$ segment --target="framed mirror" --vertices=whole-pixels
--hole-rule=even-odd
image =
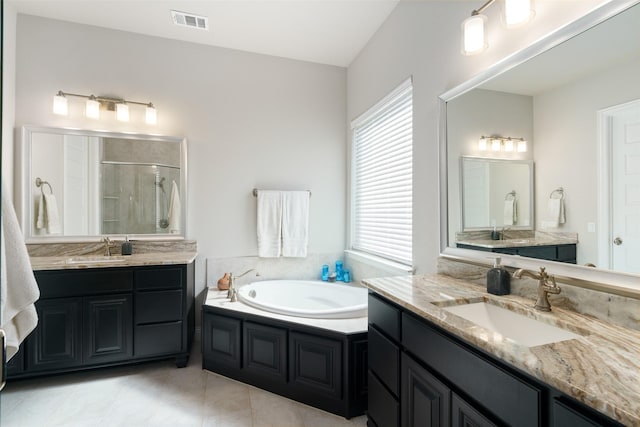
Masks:
[[[640,146],[640,119],[640,113],[625,111],[633,119],[627,120],[615,114],[627,107],[640,109],[640,86],[636,83],[640,69],[640,5],[636,0],[606,3],[587,15],[495,65],[479,75],[442,95],[440,132],[441,144],[441,244],[443,256],[484,265],[489,265],[486,252],[456,248],[455,235],[466,227],[460,216],[465,199],[461,177],[461,156],[481,157],[478,141],[483,134],[522,137],[528,141],[527,151],[521,158],[535,162],[531,225],[534,232],[570,233],[577,236],[577,265],[571,265],[520,256],[504,255],[505,264],[513,267],[535,269],[544,266],[562,280],[582,286],[640,297],[640,252],[640,236],[634,230],[640,229],[640,213],[632,202],[620,208],[620,200],[639,200],[640,189],[637,185],[640,163],[633,153],[619,155],[615,135],[626,135],[625,146]],[[562,221],[547,221],[555,191],[562,188]],[[457,106],[462,98],[483,96],[482,108],[461,109]],[[473,124],[473,132],[463,133],[458,123]],[[616,169],[627,169],[629,176],[613,177]],[[504,153],[499,158],[522,159]],[[616,262],[617,258],[635,261],[624,263]],[[620,223],[628,224],[625,231],[618,228]],[[621,239],[625,244],[615,245]]]
[[[184,238],[186,227],[186,140],[182,138],[150,135],[27,126],[22,128],[20,196],[22,226],[27,243],[61,241],[93,240],[97,237],[112,235],[128,235],[135,238]]]

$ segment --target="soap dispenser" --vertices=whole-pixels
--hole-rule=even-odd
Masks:
[[[487,272],[487,292],[496,295],[506,295],[510,293],[510,274],[505,270],[501,264],[501,258],[497,256],[494,260],[494,267]]]
[[[122,245],[121,250],[121,254],[124,255],[132,255],[132,244],[129,240],[128,234],[125,238],[125,240]]]

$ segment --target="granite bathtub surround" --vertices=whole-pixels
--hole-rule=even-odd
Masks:
[[[559,283],[562,292],[556,295],[550,294],[548,299],[553,307],[558,307],[594,317],[627,328],[640,331],[640,300],[578,287],[563,283]],[[489,267],[482,267],[454,261],[439,257],[437,269],[438,273],[467,281],[479,286],[481,291],[486,288],[486,275]],[[511,293],[529,299],[532,306],[537,296],[537,281],[527,277],[519,279],[511,279]],[[553,275],[553,271],[549,269],[548,274]],[[511,273],[515,270],[508,269]]]
[[[69,243],[47,243],[27,244],[28,253],[32,257],[65,256],[100,256],[105,254],[105,244],[102,242],[71,242]],[[197,252],[197,242],[193,240],[131,240],[134,255],[135,254],[178,252]],[[121,246],[124,240],[112,240],[111,255],[121,255]]]
[[[640,426],[640,340],[640,332],[594,318],[556,305],[550,313],[539,312],[531,308],[531,299],[513,295],[498,297],[488,294],[476,285],[441,274],[431,275],[373,279],[364,280],[364,284],[375,292],[482,349],[488,353],[587,405],[628,426]],[[481,301],[491,302],[499,306],[506,306],[515,311],[546,323],[558,326],[578,334],[580,338],[532,347],[526,347],[444,310],[436,304],[449,305],[453,302]]]
[[[492,240],[490,231],[485,231],[461,232],[456,233],[456,243],[491,248],[527,247],[566,244],[578,244],[578,233],[556,232],[541,231],[513,230],[505,230],[505,239],[499,240]]]

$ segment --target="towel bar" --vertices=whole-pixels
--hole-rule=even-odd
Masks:
[[[513,190],[512,191],[506,194],[505,197],[505,201],[514,200],[516,199],[516,192],[517,191]]]
[[[40,188],[43,195],[44,195],[44,185],[46,185],[48,186],[50,190],[50,194],[54,194],[53,193],[52,187],[49,182],[45,181],[44,182],[41,178],[37,177],[35,181],[35,185]]]
[[[253,196],[256,197],[257,197],[258,193],[259,190],[256,188],[254,188],[252,192]],[[312,194],[311,190],[306,190],[309,194],[310,198]]]
[[[561,196],[556,198],[564,199],[564,191],[562,187],[558,187],[557,189],[553,190],[550,194],[550,198],[554,198],[554,194],[559,194],[557,195]]]

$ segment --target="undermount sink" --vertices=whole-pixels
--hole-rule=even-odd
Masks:
[[[80,256],[76,257],[67,258],[65,262],[67,264],[100,264],[119,263],[125,261],[125,257],[111,256]]]
[[[443,307],[443,309],[491,331],[495,332],[524,346],[531,347],[548,344],[578,338],[580,335],[552,325],[525,316],[487,302],[475,302],[447,307]]]

